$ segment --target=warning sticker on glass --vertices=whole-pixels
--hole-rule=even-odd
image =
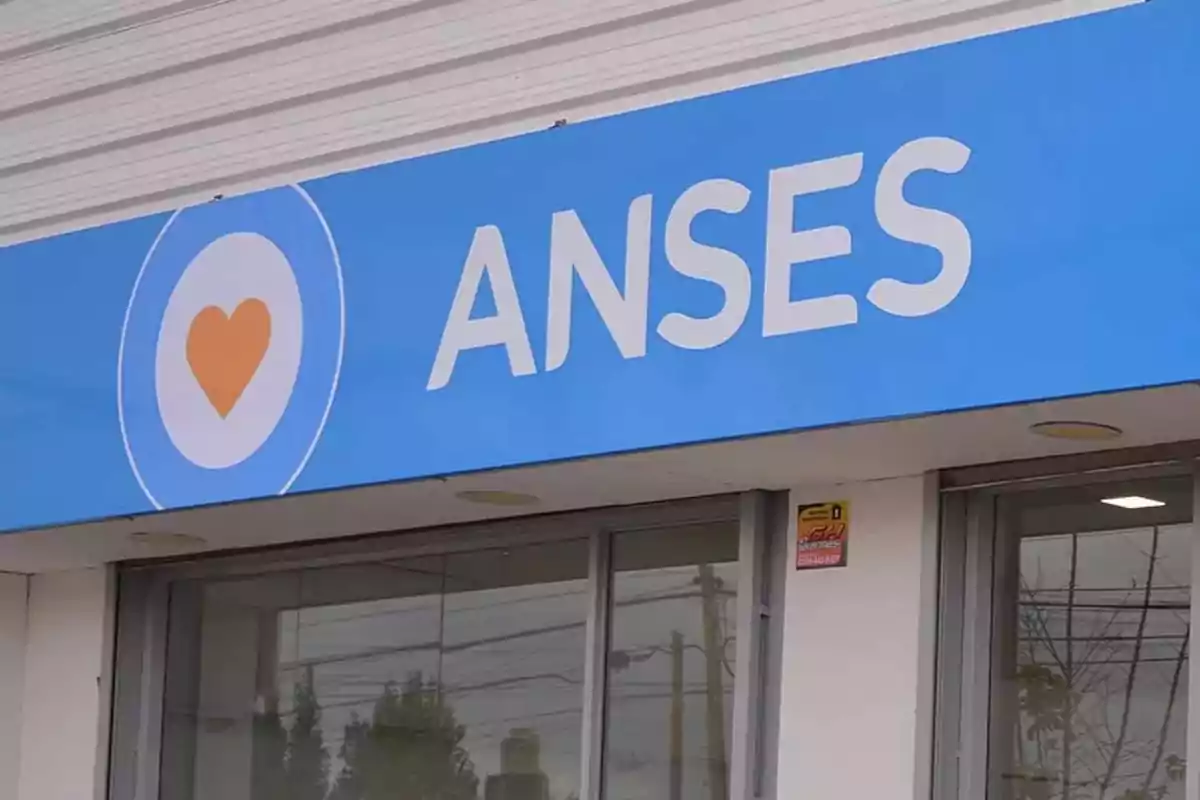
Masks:
[[[832,502],[800,506],[798,512],[796,570],[821,568],[842,567],[846,565],[850,526],[849,506],[848,502]]]

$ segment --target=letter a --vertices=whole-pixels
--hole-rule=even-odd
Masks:
[[[427,385],[428,390],[441,389],[449,383],[459,354],[465,350],[501,345],[506,349],[511,372],[515,376],[532,374],[536,372],[535,362],[501,233],[496,226],[483,226],[476,229]],[[496,315],[472,320],[471,315],[481,283],[486,273],[495,301]]]

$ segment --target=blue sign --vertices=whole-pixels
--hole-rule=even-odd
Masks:
[[[1194,82],[1200,73],[1200,7],[1190,0],[1156,2],[406,161],[0,250],[0,482],[0,529],[7,530],[304,491],[409,479],[766,433],[1200,379],[1200,111]]]

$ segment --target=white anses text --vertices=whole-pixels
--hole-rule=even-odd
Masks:
[[[624,285],[618,287],[578,215],[572,210],[557,212],[551,218],[546,342],[543,369],[550,372],[563,366],[570,352],[573,298],[577,277],[624,359],[643,357],[647,351],[653,197],[645,194],[633,200],[627,212]],[[852,254],[853,233],[842,225],[796,231],[793,206],[797,197],[854,186],[862,177],[865,156],[860,153],[773,169],[768,180],[763,298],[763,336],[777,336],[858,323],[859,299],[846,293],[792,301],[791,285],[798,265]],[[934,137],[910,141],[888,158],[876,180],[874,212],[881,229],[894,239],[930,247],[941,255],[941,267],[936,277],[924,283],[908,283],[886,276],[874,282],[865,299],[884,312],[901,317],[923,317],[944,308],[958,296],[968,278],[972,257],[970,233],[962,221],[946,212],[909,203],[903,195],[907,178],[922,170],[954,175],[965,168],[971,150],[954,139]],[[670,311],[656,324],[657,335],[676,347],[692,350],[712,349],[730,340],[744,325],[752,300],[752,272],[743,258],[730,250],[694,241],[691,230],[693,220],[702,213],[741,214],[752,194],[745,185],[729,179],[708,179],[691,186],[676,199],[665,222],[664,248],[667,262],[677,274],[719,286],[725,296],[723,305],[714,315],[700,318]],[[538,370],[501,231],[493,225],[476,229],[427,384],[430,391],[447,386],[462,351],[499,346],[505,349],[512,376],[535,374]],[[494,297],[495,315],[479,318],[471,316],[485,275]]]

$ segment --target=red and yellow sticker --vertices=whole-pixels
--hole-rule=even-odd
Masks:
[[[800,506],[798,510],[797,533],[796,570],[805,569],[841,567],[846,565],[850,522],[849,503],[842,501]]]

